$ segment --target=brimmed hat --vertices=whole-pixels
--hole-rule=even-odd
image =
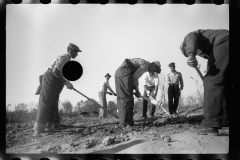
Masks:
[[[104,76],[106,77],[107,76],[111,77],[112,76],[108,73]]]
[[[169,67],[171,67],[175,66],[175,63],[173,62],[169,64]]]
[[[160,67],[161,66],[159,61],[154,61],[153,63],[157,66],[157,70],[156,73],[159,74],[161,70]]]
[[[68,49],[69,48],[73,50],[78,52],[82,52],[77,45],[73,44],[74,43],[69,43]]]

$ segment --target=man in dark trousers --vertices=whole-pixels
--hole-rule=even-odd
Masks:
[[[143,96],[148,98],[150,95],[154,98],[156,98],[157,93],[158,91],[159,81],[159,77],[157,73],[153,72],[154,73],[147,73],[144,80],[144,91]],[[143,105],[142,116],[139,118],[144,119],[148,118],[147,117],[147,111],[148,101],[144,99],[143,100]],[[150,111],[150,118],[155,118],[154,116],[156,108],[157,107],[153,104],[151,104]]]
[[[198,55],[206,59],[208,59],[207,70],[206,74],[203,79],[204,91],[204,105],[203,103],[204,118],[202,122],[202,129],[199,130],[198,134],[203,135],[219,135],[218,130],[223,126],[228,126],[229,124],[228,115],[229,95],[230,86],[229,71],[228,67],[229,63],[229,31],[224,29],[216,30],[210,30],[212,29],[204,30],[201,29],[191,32],[185,36],[184,40],[181,45],[180,48],[184,56],[188,57],[187,64],[191,67],[195,67],[199,64],[195,56]]]
[[[78,54],[78,52],[82,52],[81,51],[77,45],[70,43],[67,49],[68,54],[63,54],[59,56],[58,57],[43,75],[42,80],[40,94],[38,106],[38,111],[37,116],[33,130],[35,131],[33,135],[34,137],[41,136],[41,133],[45,132],[46,123],[49,122],[53,122],[55,116],[54,115],[50,115],[51,113],[55,113],[56,111],[54,106],[58,103],[59,99],[59,95],[61,92],[64,85],[69,89],[73,89],[73,85],[67,80],[63,77],[62,72],[63,67],[66,63],[70,61],[71,58],[76,58]]]
[[[135,58],[131,59],[125,59],[121,66],[116,70],[115,75],[115,82],[117,97],[117,104],[119,112],[119,122],[120,126],[124,128],[124,130],[130,132],[132,131],[132,127],[134,123],[133,120],[133,111],[134,105],[133,90],[135,90],[135,96],[138,98],[142,97],[141,96],[138,86],[138,79],[144,74],[142,73],[148,72],[152,73],[155,72],[159,74],[161,71],[161,66],[159,61],[155,61],[151,63],[144,60],[145,59],[138,58]]]
[[[168,89],[168,105],[170,114],[173,118],[177,118],[177,114],[176,111],[178,107],[180,94],[180,88],[182,91],[184,86],[183,84],[183,80],[182,75],[181,73],[176,71],[175,68],[175,63],[173,62],[169,64],[169,65],[171,72],[167,74],[167,82],[169,86]],[[179,89],[179,82],[181,86]]]

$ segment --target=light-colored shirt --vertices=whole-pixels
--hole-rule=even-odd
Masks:
[[[182,74],[180,72],[174,71],[176,72],[171,73],[173,72],[168,73],[167,76],[167,82],[169,83],[171,83],[169,82],[174,83],[179,87],[179,83],[180,83],[182,88],[183,87],[183,83]]]
[[[57,68],[61,73],[62,71],[62,69],[65,64],[71,60],[71,55],[69,54],[61,54],[63,55],[59,55],[54,61],[50,67],[53,71],[54,70]]]
[[[144,85],[151,86],[158,86],[159,84],[159,77],[157,73],[154,73],[153,76],[149,76],[151,75],[148,73],[147,73],[144,80]]]
[[[107,92],[108,85],[107,87],[108,83],[109,82],[104,81],[104,82],[101,87],[101,90],[99,91],[103,92]]]
[[[133,82],[134,80],[133,84],[136,86],[138,86],[139,85],[138,80],[147,70],[148,72],[148,69],[150,64],[151,63],[144,60],[145,59],[137,58],[132,58],[134,59],[129,59],[129,60],[134,66],[138,68],[133,75]]]
[[[104,83],[102,84],[100,92],[105,92],[106,94],[107,90],[108,88],[112,93],[113,91],[109,84],[109,81],[104,81]]]

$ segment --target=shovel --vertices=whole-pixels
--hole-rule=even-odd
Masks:
[[[105,111],[113,116],[118,119],[119,119],[119,117],[110,112],[106,109],[104,108],[100,105],[85,95],[80,92],[74,88],[72,89],[77,92],[86,98],[90,101],[94,103],[96,105],[101,108]]]
[[[144,97],[146,96],[142,96],[140,97],[148,101],[157,106],[159,106],[159,104],[161,108],[162,108],[167,115],[171,118],[172,118],[170,114],[162,107],[162,104],[161,106],[160,104],[160,100],[159,102],[152,97],[150,95],[150,98]]]
[[[194,67],[202,80],[203,80],[203,76],[201,72],[197,66]]]

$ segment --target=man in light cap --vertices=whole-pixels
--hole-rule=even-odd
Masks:
[[[58,106],[59,96],[64,86],[64,85],[69,89],[73,89],[73,85],[67,80],[63,77],[62,70],[64,65],[72,59],[70,58],[76,58],[78,54],[78,52],[82,52],[81,51],[77,45],[70,43],[67,49],[67,54],[63,54],[57,57],[57,58],[42,76],[42,80],[41,84],[40,95],[38,106],[38,111],[35,123],[33,130],[35,131],[33,135],[34,137],[41,136],[41,133],[45,132],[45,126],[47,131],[52,131],[52,124],[54,120],[54,118],[59,117],[55,114],[58,114]],[[46,127],[46,125],[48,121],[48,125]]]
[[[98,93],[99,98],[100,100],[100,104],[103,108],[107,109],[107,103],[106,94],[112,95],[116,96],[116,94],[112,89],[109,84],[109,80],[111,77],[111,76],[108,72],[105,76],[105,80],[101,87],[101,89]],[[100,108],[99,113],[99,119],[105,119],[106,117],[106,113],[104,109]],[[110,92],[107,91],[109,90]]]
[[[195,67],[199,64],[196,58],[196,55],[200,56],[203,58],[208,59],[207,69],[206,74],[203,79],[204,91],[204,105],[203,103],[204,118],[202,122],[202,128],[197,134],[204,135],[218,135],[218,129],[220,129],[224,126],[229,126],[228,108],[230,96],[230,92],[231,86],[230,81],[231,77],[229,70],[229,31],[225,29],[214,30],[210,29],[204,30],[200,29],[189,33],[184,37],[184,40],[181,44],[180,48],[184,56],[188,57],[187,64],[191,67]]]
[[[177,118],[177,114],[176,111],[178,106],[180,94],[180,89],[183,90],[183,80],[182,75],[181,73],[176,71],[175,68],[175,63],[173,62],[169,64],[169,65],[171,72],[167,74],[167,82],[169,86],[168,89],[168,105],[169,111],[171,115],[173,118]],[[179,90],[179,82],[181,86]]]
[[[141,96],[141,92],[140,94],[138,86],[139,85],[138,80],[145,72],[149,72],[151,73],[156,72],[158,75],[161,71],[161,66],[159,61],[156,61],[151,63],[146,61],[146,60],[139,58],[134,58],[132,59],[125,59],[121,66],[116,70],[115,75],[115,82],[117,97],[117,107],[119,111],[119,123],[122,128],[126,131],[130,132],[132,131],[132,127],[134,123],[133,120],[133,113],[134,101],[133,94],[138,98],[142,97]],[[135,90],[135,93],[133,93],[133,90]]]

